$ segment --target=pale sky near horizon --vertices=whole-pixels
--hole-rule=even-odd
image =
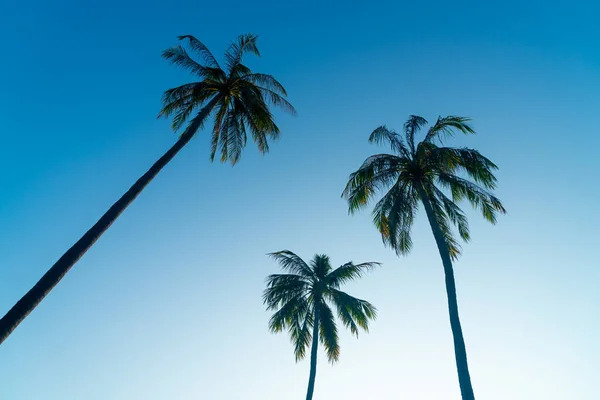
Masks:
[[[366,143],[369,133],[381,123],[399,130],[410,113],[435,121],[438,115],[470,115],[478,136],[457,138],[447,143],[477,148],[500,166],[498,194],[509,212],[493,227],[469,210],[472,238],[455,267],[460,312],[476,398],[488,400],[600,400],[600,285],[598,187],[600,131],[600,28],[597,23],[600,7],[592,2],[498,2],[419,3],[377,2],[351,7],[347,2],[253,3],[208,4],[189,1],[78,2],[73,0],[20,2],[8,0],[0,17],[0,42],[4,54],[0,68],[0,223],[0,314],[4,314],[41,276],[176,139],[165,119],[156,120],[162,91],[187,81],[189,76],[161,59],[160,51],[177,43],[176,35],[193,34],[208,45],[219,59],[228,43],[241,33],[257,32],[262,58],[247,58],[253,70],[274,74],[285,86],[300,116],[276,115],[283,136],[263,158],[250,143],[238,165],[209,164],[207,133],[200,134],[152,183],[44,301],[0,347],[0,400],[24,400],[305,399],[309,360],[296,364],[288,335],[270,335],[261,296],[266,275],[280,271],[266,253],[289,248],[308,261],[315,253],[327,253],[336,266],[348,261],[380,261],[385,265],[345,289],[372,302],[380,312],[370,331],[357,340],[340,327],[341,361],[330,367],[320,351],[314,399],[459,400],[458,387],[441,262],[423,212],[415,221],[413,253],[401,259],[383,245],[366,211],[350,217],[340,196],[348,176],[369,154],[389,150]]]

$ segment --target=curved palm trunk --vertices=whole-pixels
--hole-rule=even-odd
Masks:
[[[312,400],[314,389],[316,375],[317,359],[318,342],[319,334],[319,320],[318,307],[315,307],[314,317],[313,332],[312,344],[311,353],[311,364],[310,371],[308,388],[307,393],[306,400]]]
[[[461,393],[463,400],[475,400],[468,367],[466,349],[459,317],[455,283],[452,264],[448,248],[440,227],[434,214],[429,198],[422,187],[416,187],[421,197],[428,219],[432,229],[443,264],[445,275],[445,281],[448,300],[448,304],[451,327],[454,341],[455,356]]]
[[[104,215],[68,250],[63,255],[23,297],[0,320],[0,343],[1,345],[12,332],[34,309],[60,281],[75,264],[91,247],[143,190],[191,139],[219,100],[219,96],[215,96],[190,123],[188,127],[177,142],[140,178],[132,186],[118,201],[114,203]]]

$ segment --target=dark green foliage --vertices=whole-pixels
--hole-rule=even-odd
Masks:
[[[412,246],[410,232],[421,198],[417,187],[422,187],[430,201],[452,258],[456,259],[460,253],[460,247],[451,228],[455,226],[460,237],[466,241],[470,240],[468,221],[457,203],[463,199],[469,201],[473,207],[479,209],[486,220],[495,223],[497,213],[506,213],[501,203],[491,192],[496,186],[496,179],[493,173],[497,166],[477,151],[469,148],[454,148],[441,146],[442,140],[457,131],[467,134],[474,134],[468,118],[451,116],[439,118],[427,132],[423,141],[415,144],[415,135],[427,122],[423,117],[411,116],[404,126],[404,137],[384,126],[375,129],[368,140],[372,143],[387,143],[394,154],[380,154],[369,157],[356,172],[352,173],[342,195],[348,200],[349,212],[353,213],[367,205],[379,191],[387,191],[373,208],[373,220],[385,244],[390,246],[399,254],[407,254]]]
[[[379,154],[367,158],[359,169],[351,175],[342,196],[347,199],[350,214],[366,206],[379,191],[386,192],[373,208],[373,221],[386,245],[390,246],[399,254],[407,254],[412,248],[411,230],[420,202],[424,206],[444,267],[450,322],[453,335],[458,377],[463,400],[474,400],[474,394],[470,379],[465,343],[460,322],[452,262],[460,253],[460,247],[451,228],[455,226],[464,242],[470,239],[468,221],[457,203],[465,198],[474,207],[480,210],[484,218],[494,224],[498,213],[506,213],[501,203],[491,192],[496,186],[496,179],[493,173],[497,166],[474,149],[441,147],[442,140],[458,131],[467,134],[474,134],[468,118],[451,116],[438,119],[427,132],[423,141],[415,144],[415,134],[428,123],[423,117],[410,116],[404,127],[404,138],[384,126],[374,129],[368,141],[376,143],[388,143],[394,154]]]
[[[261,153],[269,152],[268,139],[278,139],[279,129],[275,123],[269,105],[276,106],[295,115],[295,109],[285,98],[287,94],[283,86],[271,75],[254,73],[242,63],[243,54],[249,53],[260,56],[256,43],[257,36],[249,34],[239,36],[236,42],[232,42],[225,53],[225,70],[221,67],[208,48],[193,36],[187,35],[178,38],[187,42],[190,50],[201,58],[201,62],[194,60],[183,46],[178,45],[164,51],[162,56],[172,63],[186,69],[201,80],[183,85],[166,91],[163,97],[163,108],[159,116],[173,116],[172,126],[174,130],[180,129],[189,119],[191,115],[213,100],[218,99],[210,111],[215,115],[211,138],[211,148],[210,157],[213,161],[216,152],[220,151],[222,162],[228,161],[234,164],[238,161],[247,142],[248,132]],[[203,126],[204,120],[196,124],[190,124],[184,133],[193,135],[196,131],[190,131],[190,127],[196,130]]]
[[[291,251],[286,250],[270,254],[288,274],[274,274],[267,277],[267,287],[262,296],[268,310],[276,310],[269,322],[270,331],[277,333],[287,329],[295,348],[296,361],[303,359],[311,342],[315,314],[318,315],[319,339],[325,350],[330,362],[338,361],[340,352],[337,327],[331,305],[335,308],[338,316],[342,323],[358,336],[358,326],[368,332],[368,321],[376,318],[376,309],[369,302],[359,299],[339,290],[343,284],[360,277],[367,271],[379,265],[379,263],[371,262],[359,264],[347,263],[336,269],[332,269],[329,258],[324,255],[315,255],[309,265]]]

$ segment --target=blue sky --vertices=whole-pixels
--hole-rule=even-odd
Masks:
[[[441,264],[425,218],[421,214],[414,228],[414,251],[401,259],[382,245],[367,211],[350,218],[340,195],[347,177],[368,155],[382,150],[367,143],[368,134],[381,123],[399,129],[409,113],[435,120],[440,113],[471,116],[478,136],[457,138],[451,143],[476,147],[500,166],[498,193],[510,213],[492,227],[470,212],[473,239],[455,266],[460,309],[475,393],[482,399],[598,400],[600,272],[596,248],[600,239],[597,184],[600,107],[599,7],[591,2],[488,3],[474,2],[407,4],[380,1],[352,7],[342,2],[204,4],[200,2],[106,2],[91,4],[73,1],[19,3],[9,0],[0,18],[0,43],[4,54],[0,68],[0,183],[0,312],[5,312],[176,139],[166,120],[156,120],[162,92],[190,78],[160,59],[160,51],[176,43],[176,36],[190,33],[203,40],[217,56],[238,33],[257,32],[263,57],[247,61],[254,69],[274,74],[285,85],[300,116],[277,115],[283,137],[264,158],[250,145],[237,167],[208,162],[208,138],[201,133],[156,179],[0,349],[0,398],[14,400],[303,399],[308,376],[308,362],[295,363],[287,336],[269,334],[261,295],[265,276],[279,270],[264,254],[287,248],[307,259],[324,252],[338,265],[350,260],[384,262],[384,266],[346,290],[377,305],[380,314],[369,333],[356,340],[343,331],[341,362],[331,368],[321,356],[314,399],[459,399]]]

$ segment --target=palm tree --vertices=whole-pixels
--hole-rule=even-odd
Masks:
[[[247,140],[247,132],[251,135],[260,152],[265,153],[269,150],[268,139],[278,139],[279,131],[269,106],[277,106],[295,115],[294,107],[284,98],[288,95],[282,85],[270,75],[253,72],[242,63],[242,57],[248,53],[259,55],[256,35],[246,34],[238,37],[237,41],[231,43],[225,53],[225,68],[223,69],[206,46],[189,34],[178,39],[187,41],[190,49],[203,60],[195,61],[182,45],[178,45],[163,52],[164,58],[194,74],[199,80],[166,91],[163,97],[163,108],[159,116],[174,116],[172,126],[176,131],[195,113],[176,143],[161,157],[131,187],[45,274],[0,320],[0,345],[10,334],[58,283],[71,268],[91,247],[154,178],[194,136],[206,122],[210,115],[215,114],[211,138],[210,160],[219,149],[221,154],[220,161],[235,164],[239,159]]]
[[[465,215],[456,203],[465,199],[482,212],[484,218],[494,224],[498,213],[506,213],[501,203],[491,192],[496,186],[496,178],[493,173],[497,166],[477,151],[469,148],[441,147],[444,136],[451,136],[457,131],[466,134],[475,134],[467,118],[452,116],[441,118],[428,130],[423,140],[415,145],[415,136],[427,122],[424,118],[412,115],[404,125],[404,139],[394,131],[382,126],[374,130],[369,139],[371,143],[387,142],[394,154],[378,154],[367,158],[359,169],[351,175],[342,196],[348,200],[350,214],[365,207],[379,190],[388,190],[376,204],[372,213],[374,223],[382,237],[384,244],[393,248],[398,255],[409,253],[412,246],[411,229],[420,201],[424,207],[443,263],[451,327],[454,339],[455,356],[462,398],[466,400],[473,400],[474,396],[468,368],[466,350],[459,316],[452,262],[460,253],[460,247],[451,229],[455,225],[462,240],[468,241],[470,237],[468,222]]]
[[[358,337],[358,327],[368,332],[368,322],[376,318],[376,308],[368,302],[349,295],[339,289],[342,284],[361,277],[363,273],[379,265],[375,262],[356,264],[349,262],[332,271],[328,255],[315,255],[308,265],[300,257],[288,250],[269,254],[290,274],[274,274],[267,277],[267,288],[264,292],[263,298],[268,310],[277,310],[269,321],[270,332],[277,333],[287,328],[295,348],[296,361],[303,359],[312,340],[310,373],[306,400],[312,400],[316,376],[317,352],[319,339],[324,347],[329,361],[333,363],[339,360],[340,351],[336,323],[330,304],[335,306],[339,318],[346,327]]]

